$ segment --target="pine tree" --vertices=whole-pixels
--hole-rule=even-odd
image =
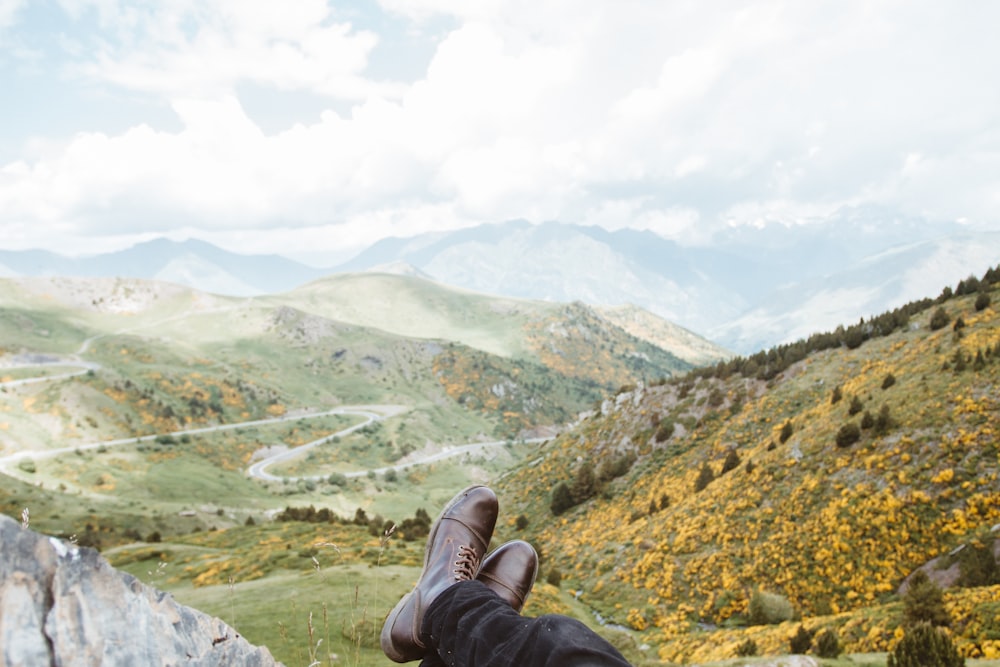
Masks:
[[[989,294],[985,292],[980,292],[976,298],[974,306],[976,311],[978,312],[983,310],[989,306],[991,302],[991,299]]]
[[[943,307],[939,307],[933,314],[930,321],[930,328],[932,331],[941,329],[948,325],[950,318],[946,311]]]
[[[699,492],[708,486],[714,479],[714,473],[707,462],[703,464],[703,465],[695,482],[695,492]]]
[[[924,622],[936,626],[949,626],[951,621],[950,617],[945,607],[941,589],[930,579],[924,570],[918,570],[911,575],[903,598],[904,605],[903,616],[903,626],[909,628]]]
[[[572,493],[568,485],[564,482],[560,482],[553,490],[552,498],[550,508],[554,515],[558,516],[575,505]]]
[[[807,654],[812,644],[813,633],[805,629],[804,625],[799,625],[797,631],[790,639],[790,654],[804,655]]]
[[[853,396],[849,407],[848,414],[850,417],[862,411],[863,409],[863,404],[858,396]]]
[[[835,631],[828,628],[820,632],[815,639],[815,651],[816,655],[822,658],[835,658],[840,655],[842,648],[838,637]]]
[[[735,448],[730,448],[724,461],[721,472],[720,474],[724,474],[738,467],[741,462],[741,460]]]
[[[964,667],[965,659],[960,656],[951,638],[944,631],[927,623],[921,623],[906,629],[903,637],[897,644],[887,658],[887,667]]]
[[[779,435],[779,441],[782,445],[790,438],[794,431],[794,428],[791,420],[786,420],[783,425]]]

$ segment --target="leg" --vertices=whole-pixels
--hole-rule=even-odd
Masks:
[[[450,667],[628,667],[628,663],[615,648],[579,621],[560,615],[547,615],[536,618],[522,617],[496,594],[479,581],[466,581],[458,583],[441,593],[428,608],[423,621],[421,636],[426,646],[436,649],[437,656],[428,655],[422,665],[428,667],[444,664]]]

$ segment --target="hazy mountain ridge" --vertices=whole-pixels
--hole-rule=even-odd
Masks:
[[[558,223],[534,225],[518,221],[408,239],[385,239],[340,268],[358,270],[392,260],[407,262],[445,283],[498,294],[563,301],[580,300],[593,305],[619,305],[633,303],[737,352],[749,353],[888,310],[932,289],[934,284],[946,284],[984,270],[1000,256],[1000,237],[996,232],[970,231],[954,224],[932,225],[920,220],[894,218],[879,209],[849,209],[822,223],[788,226],[775,223],[758,228],[733,228],[716,234],[710,246],[685,247],[648,232],[625,229],[613,232],[600,228]],[[863,301],[849,293],[825,299],[824,292],[836,291],[843,282],[866,290]],[[947,245],[956,261],[936,261],[936,250]]]
[[[535,225],[522,220],[485,225],[449,232],[435,232],[408,238],[385,238],[336,268],[318,269],[272,255],[243,256],[197,241],[175,242],[159,239],[123,251],[87,258],[68,259],[43,251],[0,251],[0,276],[65,275],[134,277],[165,280],[224,295],[249,296],[285,292],[332,273],[370,271],[419,276],[476,292],[558,302],[581,301],[595,307],[634,304],[739,353],[750,353],[894,308],[939,284],[951,283],[985,269],[1000,256],[1000,232],[976,231],[954,223],[933,224],[921,219],[902,218],[877,207],[844,209],[825,221],[793,225],[772,222],[756,227],[732,227],[716,233],[706,246],[684,246],[648,231],[617,230],[553,222]]]
[[[211,244],[193,239],[177,242],[161,238],[136,245],[124,250],[85,257],[72,258],[41,250],[19,251],[0,250],[0,266],[7,268],[6,277],[62,276],[67,277],[111,277],[157,279],[174,282],[207,292],[235,296],[248,296],[285,291],[321,276],[326,272],[277,255],[245,255],[229,252]]]

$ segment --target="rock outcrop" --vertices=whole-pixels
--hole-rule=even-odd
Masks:
[[[220,620],[177,603],[170,595],[145,585],[131,575],[114,569],[93,549],[76,547],[60,540],[35,533],[0,514],[0,661],[4,666],[133,665],[233,665],[263,667],[278,665],[266,648],[253,646]]]

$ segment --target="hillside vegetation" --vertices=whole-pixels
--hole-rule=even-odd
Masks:
[[[574,429],[541,446],[530,464],[504,477],[500,485],[510,533],[533,540],[545,556],[545,570],[557,570],[563,584],[608,619],[628,627],[662,659],[680,662],[728,659],[750,637],[762,654],[787,653],[795,625],[749,626],[752,599],[762,593],[774,596],[811,629],[832,628],[847,652],[887,651],[901,634],[898,589],[908,574],[938,558],[927,570],[945,585],[954,583],[960,557],[948,557],[960,545],[993,549],[1000,527],[1000,442],[996,428],[1000,413],[1000,319],[996,279],[992,270],[986,279],[945,290],[939,298],[829,334],[836,344],[821,338],[701,370],[688,376],[621,392]],[[987,587],[950,588],[945,596],[961,651],[968,656],[1000,656],[1000,578]]]

